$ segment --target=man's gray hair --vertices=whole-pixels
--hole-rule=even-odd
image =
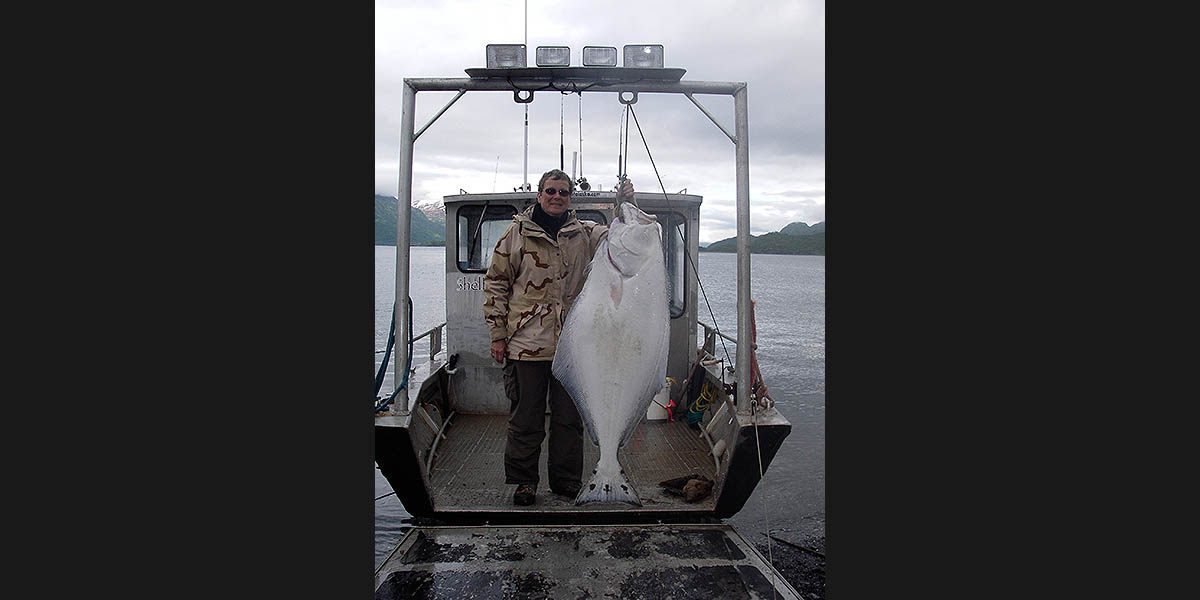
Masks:
[[[553,169],[544,173],[539,181],[538,188],[538,192],[541,192],[544,188],[544,183],[549,179],[556,179],[566,181],[571,186],[571,190],[574,191],[574,183],[569,176],[563,171],[559,169]]]

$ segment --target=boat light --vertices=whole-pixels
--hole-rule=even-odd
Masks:
[[[582,61],[584,66],[609,66],[613,67],[617,66],[617,51],[615,47],[601,46],[584,46],[582,53]]]
[[[663,45],[626,45],[623,47],[624,55],[623,67],[649,68],[663,68],[664,64],[663,57]]]
[[[526,53],[526,46],[522,44],[489,44],[486,46],[487,68],[491,69],[506,68],[523,68],[527,66]]]
[[[570,48],[566,46],[538,46],[535,51],[536,63],[537,67],[564,67],[570,65]]]

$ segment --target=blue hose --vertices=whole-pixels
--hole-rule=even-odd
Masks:
[[[410,371],[414,344],[410,335],[408,346],[406,364],[401,382],[390,396],[375,406],[376,413],[386,410],[401,389],[405,389]],[[383,362],[379,371],[376,376],[376,400],[379,400],[378,393],[382,383],[391,349],[394,343],[395,336],[394,327],[394,318],[395,304],[393,308],[392,326],[389,333],[389,339]],[[413,311],[411,297],[409,297],[408,307],[410,312],[408,322],[411,328]]]
[[[395,304],[394,304],[387,344],[386,343],[385,355],[375,378],[375,393],[377,397],[385,377],[386,371],[390,356],[391,351],[394,344],[395,322],[394,318]]]

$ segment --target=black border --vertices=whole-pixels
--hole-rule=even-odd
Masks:
[[[835,597],[881,597],[898,593],[926,597],[995,597],[1029,593],[1031,570],[1047,576],[1039,553],[1055,530],[1043,470],[1054,461],[1042,430],[1061,400],[1044,387],[1048,353],[1069,360],[1051,348],[1061,314],[1048,301],[1058,277],[1046,228],[1074,194],[1054,180],[1074,159],[1057,139],[1062,117],[1045,71],[1058,64],[1042,53],[1044,41],[1014,21],[1023,15],[931,7],[895,9],[904,14],[875,13],[868,23],[840,11],[829,34],[827,180],[835,234],[827,269],[827,587]]]
[[[162,463],[141,477],[141,489],[121,490],[131,499],[151,499],[155,517],[144,525],[153,542],[150,554],[170,564],[138,571],[172,593],[207,590],[213,595],[341,598],[373,595],[373,417],[368,373],[373,362],[373,211],[365,188],[371,180],[373,115],[370,97],[359,93],[373,77],[369,11],[365,6],[256,12],[241,5],[234,11],[212,10],[159,24],[170,39],[145,52],[156,66],[140,72],[147,86],[130,96],[137,113],[124,131],[131,140],[135,121],[153,143],[136,143],[144,158],[133,164],[138,184],[153,188],[140,210],[150,230],[168,232],[169,241],[146,242],[134,267],[151,289],[127,295],[136,310],[157,315],[145,327],[161,342],[132,354],[121,371],[138,381],[150,376],[156,390],[143,431],[162,432],[171,443],[144,445],[140,454]],[[121,194],[102,199],[122,208],[137,200]]]
[[[160,571],[162,589],[205,587],[283,597],[347,597],[373,594],[372,413],[367,401],[373,325],[372,206],[354,188],[367,180],[371,103],[359,91],[373,75],[366,8],[252,15],[239,9],[236,26],[223,17],[190,16],[191,29],[172,30],[183,57],[149,74],[142,98],[168,101],[187,129],[167,132],[172,152],[147,143],[140,169],[156,190],[144,197],[145,214],[179,241],[176,247],[146,247],[148,294],[129,301],[139,307],[167,304],[149,328],[162,332],[170,368],[146,375],[158,386],[149,427],[176,438],[174,444],[144,448],[160,462],[130,494],[158,499],[165,522],[153,523],[156,547],[190,569]],[[827,452],[828,580],[837,597],[980,595],[1015,586],[1012,572],[1044,522],[1037,520],[1040,491],[1023,475],[1030,462],[1021,421],[1035,415],[1039,400],[1029,350],[1048,319],[1026,320],[1024,295],[1038,293],[1046,281],[1022,215],[1050,206],[1070,188],[1045,186],[1037,179],[1060,154],[1042,138],[1056,126],[1037,108],[1051,78],[1028,65],[1038,40],[1017,36],[1001,14],[919,13],[907,6],[887,16],[874,6],[868,17],[835,9],[828,34],[827,167],[835,248],[827,264]],[[142,349],[126,366],[132,378],[151,370],[141,362]],[[165,128],[148,109],[152,131]],[[166,276],[184,280],[167,289]]]

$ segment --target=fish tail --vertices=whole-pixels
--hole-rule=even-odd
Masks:
[[[638,506],[642,506],[639,496],[633,486],[628,480],[623,471],[618,471],[614,473],[597,473],[593,475],[589,482],[582,487],[574,504],[579,505],[594,502],[619,503],[626,503]]]

